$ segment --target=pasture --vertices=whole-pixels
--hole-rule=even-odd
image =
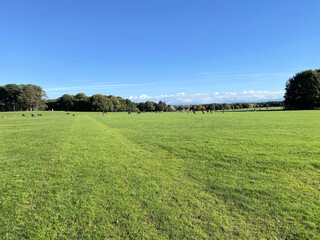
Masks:
[[[105,116],[100,113],[77,113],[68,115],[64,112],[42,112],[42,117],[21,116],[22,112],[0,113],[0,136],[0,239],[118,239],[122,238],[135,239],[320,239],[320,111],[260,111],[254,112],[232,112],[207,114],[165,113],[160,114],[150,113],[137,114],[109,113]]]

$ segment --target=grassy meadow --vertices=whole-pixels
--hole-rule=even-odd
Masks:
[[[123,113],[108,113],[105,117],[100,113],[77,113],[68,115],[64,112],[42,112],[43,117],[21,117],[21,113],[0,113],[0,239],[216,239],[320,239],[320,111],[258,111],[254,112],[215,112],[211,114],[161,113],[144,113],[140,115]]]

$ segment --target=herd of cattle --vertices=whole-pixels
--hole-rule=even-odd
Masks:
[[[192,113],[194,114],[198,113],[194,110],[190,110],[186,111],[181,110],[178,112],[182,113],[186,112],[188,114]],[[206,110],[207,113],[211,113],[212,115],[213,111],[214,110]],[[155,111],[156,115],[158,113],[163,113],[163,111]],[[138,112],[137,113],[137,114],[141,114],[142,112],[140,111]],[[202,110],[202,113],[205,114],[205,112],[206,111]],[[133,113],[129,111],[128,114],[129,114]],[[104,112],[103,115],[104,115],[108,112]],[[221,112],[224,113],[224,111]]]
[[[31,114],[31,117],[35,117],[40,116],[38,117],[44,116],[40,113],[36,114]],[[26,115],[24,114],[22,114],[22,117],[26,117]],[[70,113],[65,113],[68,115],[70,115]],[[72,114],[72,116],[77,116],[74,114]]]
[[[38,117],[44,116],[40,113],[36,114],[31,114],[31,117],[33,117],[40,116]],[[26,117],[26,115],[24,114],[22,114],[22,117]]]
[[[182,110],[178,112],[182,113],[186,112],[188,114],[192,113],[194,114],[198,113],[196,111],[192,110],[184,111]],[[36,114],[31,114],[31,117],[40,117],[44,116],[40,113]],[[214,110],[206,110],[207,113],[211,113],[212,115],[213,111]],[[104,116],[109,112],[103,112],[102,115]],[[163,113],[163,111],[157,111],[154,113]],[[22,117],[27,117],[27,115],[26,114],[22,114]],[[138,115],[143,113],[140,111],[138,112],[136,112]],[[133,113],[135,112],[133,112],[129,111],[128,114],[129,115]],[[202,113],[205,114],[205,112],[206,111],[202,110]],[[68,113],[67,111],[66,115],[70,115],[69,111]],[[72,114],[73,117],[77,116],[74,114]],[[4,116],[0,117],[3,118],[7,118]],[[221,112],[224,113],[224,111]]]

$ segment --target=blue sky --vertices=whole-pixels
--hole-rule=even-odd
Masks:
[[[49,98],[56,98],[65,93],[72,94],[83,92],[90,96],[96,93],[119,96],[138,102],[148,100],[163,100],[171,104],[272,100],[282,98],[286,81],[296,73],[303,70],[319,68],[320,58],[320,18],[317,11],[320,7],[320,1],[316,0],[267,1],[231,0],[218,1],[212,0],[160,0],[76,1],[11,0],[2,2],[0,9],[0,85],[11,83],[41,85],[46,92]]]

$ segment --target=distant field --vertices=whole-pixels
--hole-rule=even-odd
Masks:
[[[43,117],[21,117],[21,113],[0,113],[0,239],[45,239],[108,239],[112,238],[153,239],[320,239],[320,111],[258,111],[254,112],[215,112],[211,114],[161,113],[144,113],[140,115],[123,113],[108,113],[105,117],[100,113],[76,113],[75,117],[62,112],[42,112]]]

